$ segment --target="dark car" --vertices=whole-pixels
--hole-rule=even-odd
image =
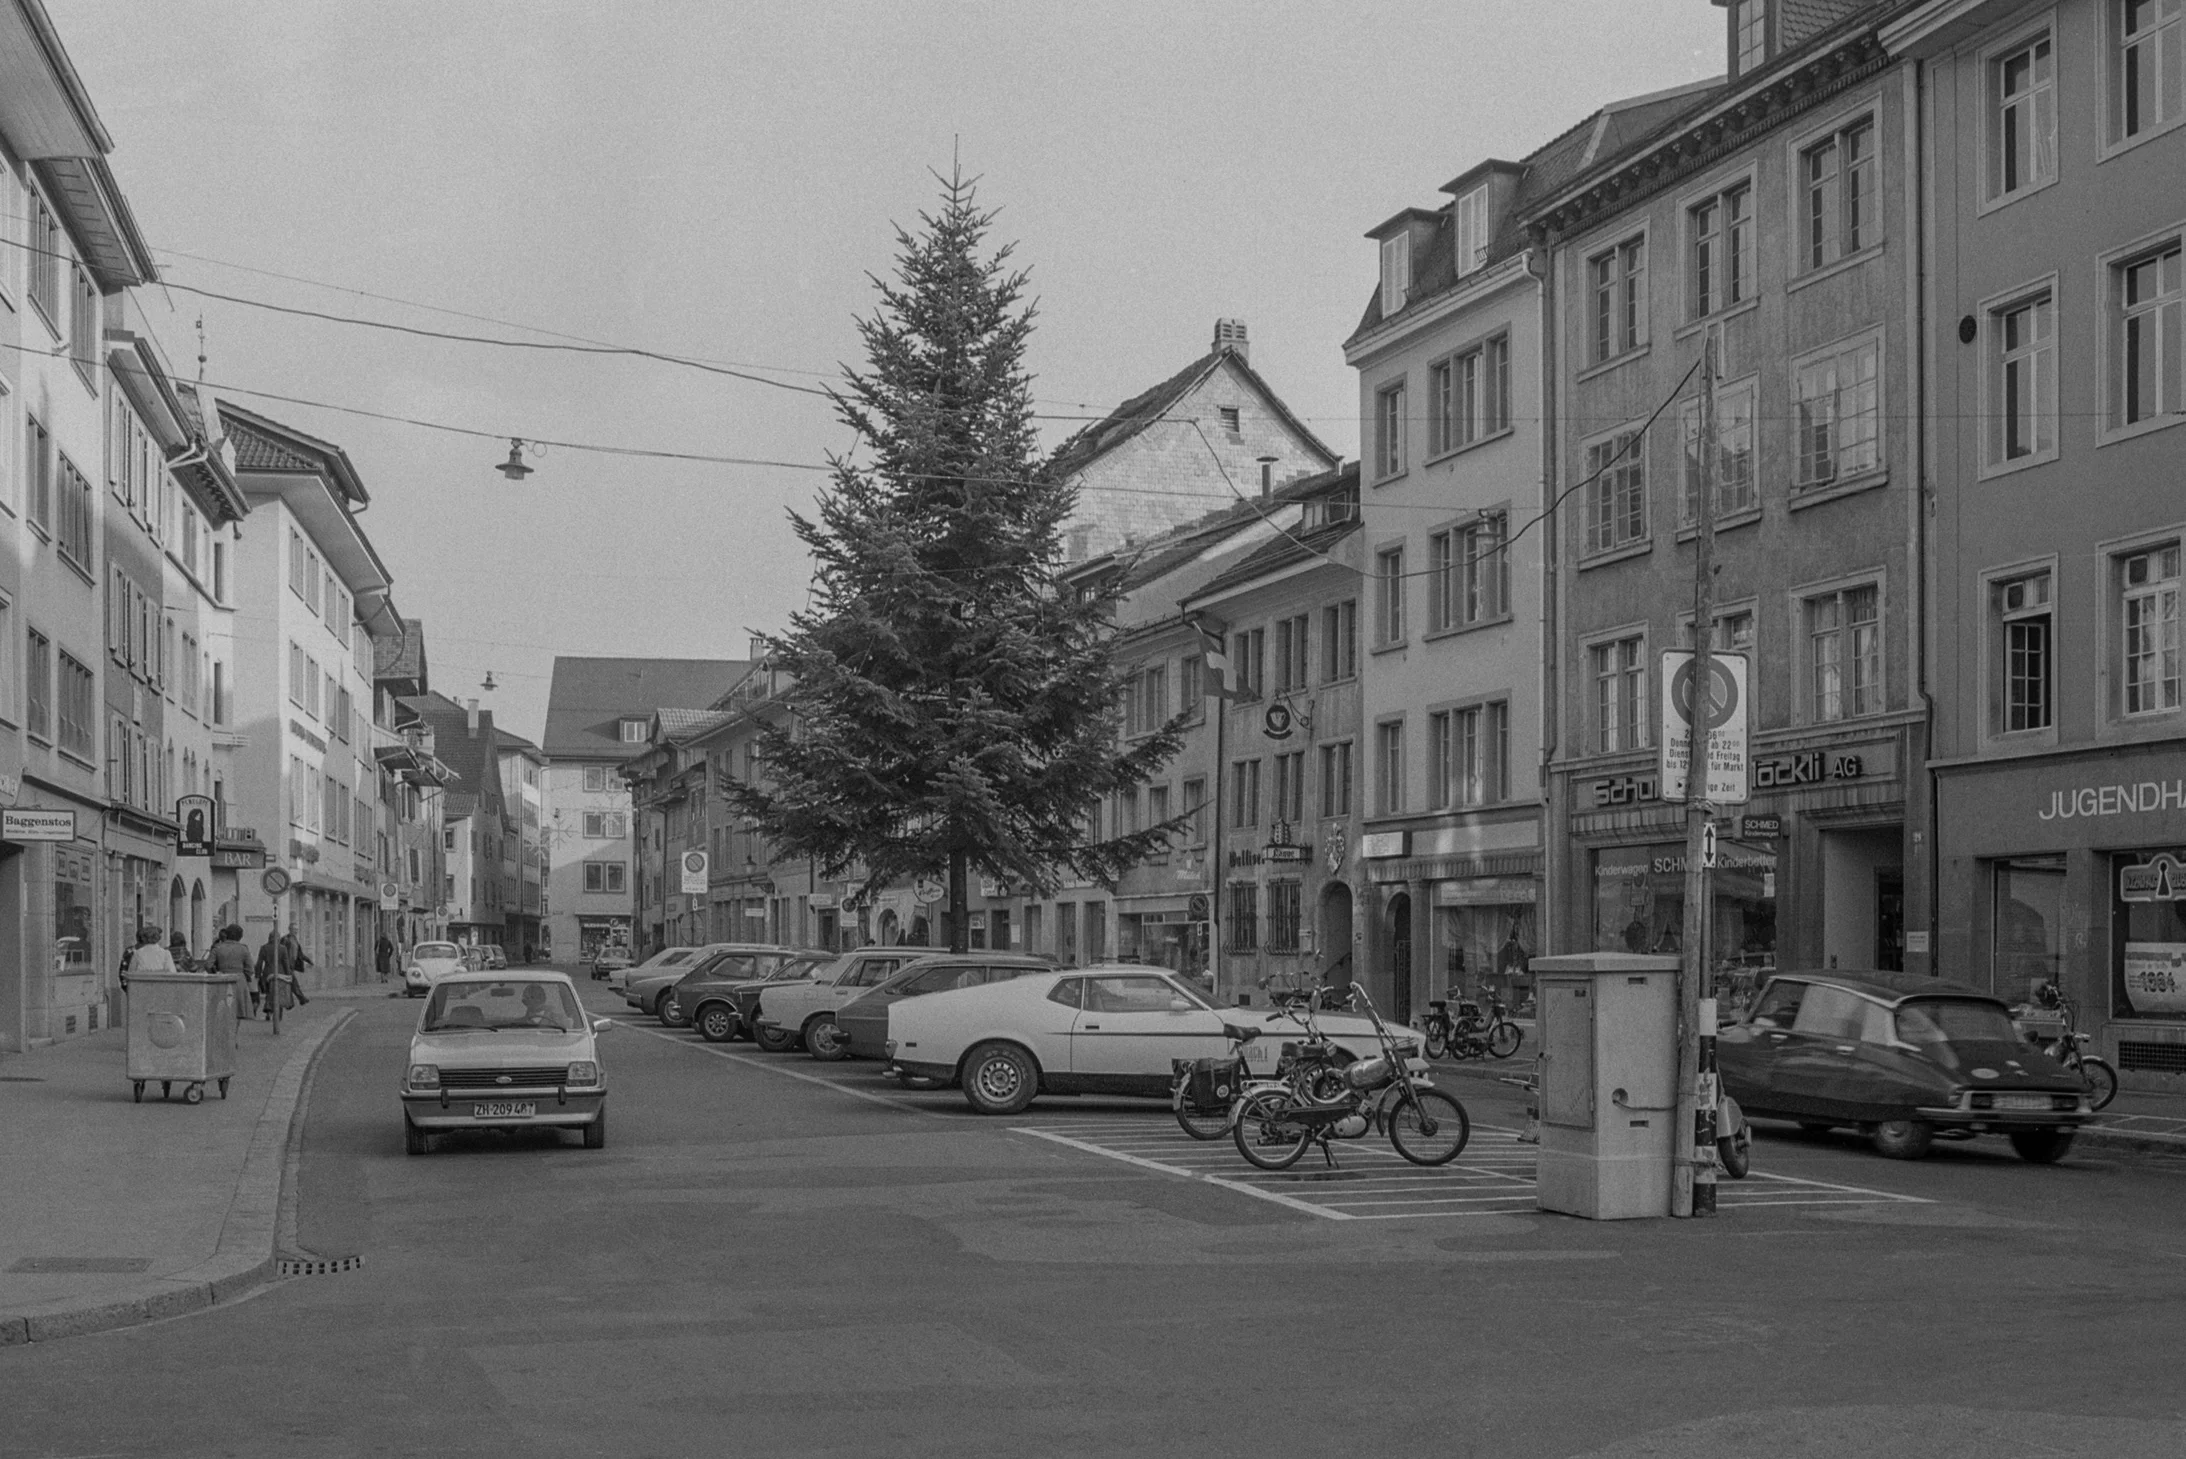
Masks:
[[[729,982],[768,977],[798,956],[795,950],[773,944],[709,944],[677,973],[662,992],[656,1007],[656,1017],[664,1027],[687,1027],[697,1000],[690,994],[693,989],[716,978]]]
[[[1748,1116],[1789,1120],[1814,1131],[1850,1125],[1867,1134],[1881,1155],[1918,1159],[1936,1137],[1962,1139],[1988,1133],[2005,1134],[2022,1158],[2044,1164],[2063,1158],[2087,1112],[2081,1081],[2018,1038],[2005,1001],[1959,984],[1892,973],[1831,971],[1778,973],[1767,982],[1744,1020],[1719,1034],[1716,1055],[1725,1089]]]
[[[915,956],[925,955],[926,949],[897,946],[867,946],[844,953],[813,970],[803,979],[747,985],[737,991],[736,998],[741,1025],[762,1049],[771,1053],[787,1052],[801,1044],[805,1023],[824,1009],[831,1010],[838,989],[846,997],[883,981]],[[781,999],[784,993],[796,995],[794,1008]]]
[[[813,950],[797,950],[793,955],[765,965],[756,965],[748,955],[730,954],[690,970],[671,992],[679,1020],[692,1026],[708,1041],[717,1043],[748,1035],[737,1009],[736,998],[741,989],[758,989],[769,983],[809,979],[817,970],[832,961],[836,954]]]
[[[962,954],[935,954],[908,963],[883,982],[856,997],[837,1010],[833,1019],[839,1041],[853,1058],[880,1059],[885,1056],[889,1008],[902,999],[950,989],[1003,981],[1032,971],[1052,970],[1056,964],[1043,957],[998,953],[977,952]]]

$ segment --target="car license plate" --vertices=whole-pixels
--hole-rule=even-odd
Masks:
[[[1995,1108],[2007,1110],[2049,1110],[2051,1106],[2050,1096],[2039,1094],[2018,1094],[2004,1093],[1997,1096],[1995,1102]]]
[[[527,1118],[536,1115],[536,1102],[482,1102],[474,1105],[472,1113],[475,1118]]]

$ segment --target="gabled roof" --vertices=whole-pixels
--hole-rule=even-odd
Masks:
[[[377,635],[373,636],[375,680],[412,681],[421,691],[428,688],[424,631],[421,618],[401,618],[401,635]]]
[[[697,709],[664,707],[656,711],[655,717],[659,732],[670,743],[683,744],[727,723],[734,716],[731,711],[716,709]]]
[[[1340,458],[1297,418],[1243,355],[1225,347],[1211,351],[1155,387],[1122,403],[1106,417],[1077,431],[1058,448],[1049,465],[1058,480],[1076,476],[1101,457],[1125,443],[1162,418],[1225,364],[1236,371],[1243,382],[1269,406],[1286,427],[1331,463]]]
[[[317,474],[323,476],[354,504],[367,505],[370,498],[346,452],[340,447],[222,399],[219,403],[224,431],[235,442],[237,470],[284,474]]]
[[[1336,544],[1363,528],[1355,506],[1359,466],[1353,461],[1336,471],[1295,483],[1273,496],[1275,502],[1305,501],[1324,496],[1345,498],[1354,504],[1350,517],[1306,529],[1287,529],[1192,591],[1192,601],[1247,583],[1294,563],[1320,559],[1332,552]]]
[[[751,667],[746,660],[558,656],[555,661],[542,746],[549,758],[579,760],[624,760],[640,747],[621,740],[620,721],[628,717],[649,721],[660,708],[713,705]]]
[[[501,801],[496,753],[499,736],[493,724],[491,710],[479,709],[477,734],[470,733],[469,708],[436,691],[401,697],[400,702],[434,730],[434,756],[454,774],[447,786],[447,815],[457,818],[472,812],[482,802],[497,804]]]

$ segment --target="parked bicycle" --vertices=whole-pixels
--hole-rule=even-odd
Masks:
[[[1426,1052],[1430,1058],[1468,1059],[1488,1055],[1502,1060],[1515,1053],[1522,1042],[1522,1031],[1511,1019],[1499,995],[1491,991],[1486,994],[1488,1010],[1484,1015],[1478,1001],[1461,998],[1454,1019],[1445,1000],[1431,1000],[1423,1026]]]
[[[1362,988],[1354,988],[1351,1002],[1364,1010],[1375,1030],[1381,1053],[1331,1070],[1333,1081],[1321,1081],[1318,1070],[1303,1069],[1284,1083],[1251,1089],[1240,1098],[1230,1130],[1241,1155],[1255,1167],[1273,1172],[1288,1169],[1318,1143],[1328,1164],[1335,1165],[1330,1140],[1359,1138],[1372,1131],[1384,1131],[1399,1154],[1416,1165],[1441,1166],[1456,1158],[1469,1141],[1469,1119],[1462,1105],[1425,1077],[1426,1062],[1408,1059]],[[1305,1097],[1299,1079],[1313,1087],[1332,1082],[1331,1098]]]
[[[2118,1089],[2118,1075],[2108,1060],[2087,1052],[2093,1036],[2079,1029],[2076,1007],[2054,983],[2044,982],[2035,991],[2035,1000],[2042,1008],[2055,1012],[2061,1020],[2061,1028],[2054,1035],[2040,1030],[2030,1030],[2027,1037],[2038,1049],[2079,1077],[2088,1094],[2090,1109],[2099,1111],[2113,1101]]]
[[[1181,1129],[1195,1139],[1218,1140],[1228,1134],[1237,1105],[1244,1095],[1260,1087],[1290,1088],[1306,1099],[1333,1097],[1341,1091],[1340,1052],[1313,1019],[1314,1008],[1329,1006],[1324,996],[1277,996],[1275,1007],[1303,1029],[1305,1040],[1286,1044],[1272,1078],[1255,1078],[1249,1071],[1246,1048],[1265,1034],[1264,1028],[1224,1023],[1223,1031],[1232,1046],[1227,1057],[1173,1061],[1172,1111]]]

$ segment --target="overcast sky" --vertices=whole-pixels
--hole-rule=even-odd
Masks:
[[[1044,412],[1103,412],[1202,354],[1217,316],[1247,320],[1255,365],[1332,447],[1357,454],[1356,387],[1340,352],[1373,283],[1376,257],[1361,233],[1402,206],[1440,204],[1439,185],[1486,155],[1518,157],[1604,102],[1719,73],[1723,13],[1707,0],[1416,0],[1412,3],[725,3],[721,0],[429,0],[46,0],[117,146],[112,164],[169,280],[222,293],[433,328],[547,338],[367,295],[376,294],[571,335],[748,365],[787,383],[815,384],[855,351],[853,320],[873,304],[867,274],[890,268],[894,222],[913,223],[956,145],[1032,277],[1042,316],[1030,358]],[[345,446],[374,497],[365,525],[395,574],[400,609],[425,620],[434,687],[459,699],[477,693],[511,729],[537,737],[555,653],[736,657],[802,600],[808,569],[785,518],[825,480],[817,473],[546,451],[521,485],[493,472],[508,445],[237,394],[236,400]],[[821,399],[651,362],[508,351],[404,337],[207,300],[175,289],[146,303],[178,373],[193,374],[202,316],[210,382],[517,436],[812,463],[848,442]]]

